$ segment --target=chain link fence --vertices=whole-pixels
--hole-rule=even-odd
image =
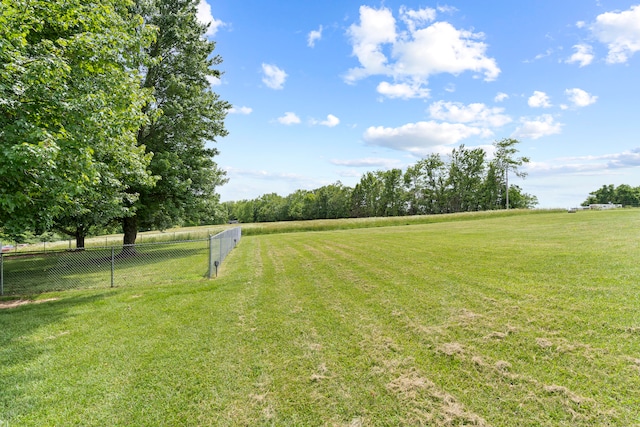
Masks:
[[[204,239],[175,242],[152,243],[103,248],[88,248],[80,250],[50,251],[45,253],[8,254],[0,254],[0,295],[24,295],[63,290],[150,285],[215,277],[219,267],[227,255],[241,240],[241,229],[237,227]]]

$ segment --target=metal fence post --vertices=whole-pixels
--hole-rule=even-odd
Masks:
[[[0,252],[0,296],[4,296],[4,267],[3,269],[4,263],[4,256],[2,252]]]
[[[209,238],[209,261],[208,278],[210,279],[212,278],[213,270],[213,242],[214,236],[210,235]]]
[[[111,288],[115,287],[114,286],[114,282],[115,262],[115,249],[112,245],[111,250]]]

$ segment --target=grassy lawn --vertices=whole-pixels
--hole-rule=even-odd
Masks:
[[[286,425],[350,426],[391,425],[592,426],[597,425],[640,426],[640,210],[619,210],[606,212],[548,213],[502,217],[481,216],[467,221],[355,229],[246,236],[226,260],[217,280],[194,279],[158,285],[43,294],[36,303],[0,310],[0,425],[18,426],[193,425],[205,426]]]

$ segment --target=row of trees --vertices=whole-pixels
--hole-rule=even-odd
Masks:
[[[244,222],[269,222],[273,221],[409,215],[445,213],[512,208],[531,208],[537,204],[536,197],[525,193],[517,186],[509,186],[509,193],[506,192],[509,171],[520,177],[526,176],[518,167],[529,161],[526,157],[516,157],[518,140],[504,139],[494,143],[495,149],[494,158],[488,162],[486,152],[482,149],[471,149],[461,146],[453,151],[446,159],[436,153],[422,159],[404,171],[397,169],[365,173],[353,189],[339,182],[310,191],[299,190],[285,197],[274,194],[266,194],[256,199],[225,203],[229,217]]]
[[[83,247],[85,235],[120,226],[125,232],[124,243],[134,243],[139,229],[211,221],[218,215],[219,203],[214,189],[225,181],[224,175],[212,159],[218,153],[205,145],[226,134],[223,121],[230,105],[211,91],[208,78],[221,75],[215,68],[222,60],[213,54],[214,43],[204,38],[207,28],[196,20],[198,0],[103,0],[97,3],[78,0],[0,0],[0,224],[5,235],[18,236],[28,232],[36,234],[57,230],[76,237],[78,247]]]
[[[635,187],[625,184],[617,186],[611,185],[604,185],[599,189],[593,192],[589,193],[589,197],[582,203],[582,206],[588,206],[592,204],[620,204],[624,206],[632,206],[636,207],[640,206],[640,186]]]

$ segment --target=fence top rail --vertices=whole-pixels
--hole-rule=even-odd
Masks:
[[[104,251],[119,250],[132,247],[142,248],[163,245],[177,245],[190,243],[207,242],[211,239],[224,238],[224,235],[229,234],[241,234],[241,227],[234,227],[210,236],[207,238],[203,238],[187,240],[175,240],[167,241],[147,242],[124,245],[96,246],[92,246],[84,248],[75,248],[69,249],[65,248],[57,249],[49,249],[45,251],[35,251],[13,252],[0,253],[0,256],[7,258],[30,257],[36,256],[60,254],[78,252]]]
[[[186,240],[142,243],[123,245],[118,245],[95,247],[64,249],[54,249],[43,251],[30,251],[5,253],[1,254],[2,257],[7,258],[18,258],[40,256],[50,256],[68,253],[78,253],[83,252],[87,253],[92,252],[110,252],[111,250],[120,251],[126,248],[139,248],[176,245],[201,242],[202,243],[208,242],[210,239],[196,239],[192,240]]]
[[[228,234],[241,234],[242,227],[235,227],[233,228],[231,228],[218,233],[215,235],[210,236],[210,238],[217,238],[223,235]]]

